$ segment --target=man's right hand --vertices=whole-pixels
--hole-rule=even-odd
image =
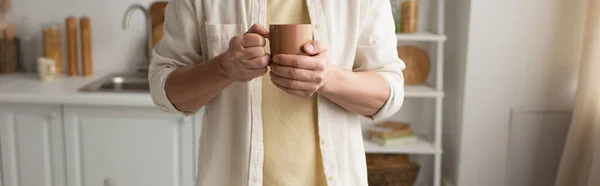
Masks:
[[[265,38],[268,34],[268,31],[261,25],[255,23],[245,34],[236,36],[231,39],[229,43],[229,49],[220,55],[221,59],[218,66],[220,71],[229,78],[235,81],[247,82],[266,73],[270,58],[269,54],[265,52],[264,47],[266,43]]]

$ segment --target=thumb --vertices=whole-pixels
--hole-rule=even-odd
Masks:
[[[253,33],[258,34],[264,37],[268,36],[269,33],[268,32],[262,25],[258,24],[254,24],[246,33]]]
[[[303,46],[303,51],[307,54],[313,56],[311,55],[316,55],[321,53],[326,50],[326,49],[327,48],[318,41],[314,41],[314,40],[307,43]]]

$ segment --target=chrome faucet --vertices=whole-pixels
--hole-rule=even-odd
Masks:
[[[135,10],[139,10],[142,11],[145,17],[146,27],[146,32],[147,44],[146,55],[149,64],[149,62],[151,58],[153,48],[152,43],[152,29],[150,16],[148,10],[143,6],[138,4],[134,4],[129,7],[126,11],[123,18],[123,30],[127,30],[129,26],[130,19],[132,15]],[[143,69],[146,70],[148,69]]]

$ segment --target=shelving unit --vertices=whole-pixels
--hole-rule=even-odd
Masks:
[[[410,34],[406,34],[400,33],[396,34],[399,41],[430,41],[437,42],[435,41],[441,42],[445,41],[447,39],[445,35],[440,35],[429,32],[419,32],[421,33]]]
[[[442,96],[444,96],[444,92],[436,90],[435,87],[430,86],[426,85],[421,85],[409,86],[411,85],[403,87],[405,88],[405,98],[434,98]]]
[[[431,155],[439,152],[439,148],[437,150],[434,144],[425,140],[419,140],[418,142],[406,145],[398,145],[382,146],[366,140],[364,140],[365,150],[370,153],[377,154],[388,154],[392,153],[409,154],[427,154]]]
[[[440,186],[442,183],[441,177],[442,153],[442,110],[444,94],[443,84],[444,46],[444,42],[448,39],[444,33],[444,12],[445,0],[419,0],[419,21],[418,32],[413,34],[397,33],[398,46],[410,44],[418,46],[428,51],[431,61],[432,70],[425,84],[419,85],[409,85],[405,86],[405,104],[401,110],[389,119],[396,121],[409,121],[414,130],[420,138],[418,142],[412,144],[402,145],[392,145],[382,146],[369,141],[365,134],[364,148],[367,153],[382,154],[409,154],[413,160],[422,165],[416,185],[423,186]],[[393,8],[399,9],[399,4],[404,0],[390,0]],[[373,122],[365,119],[363,122],[363,130],[366,130]]]

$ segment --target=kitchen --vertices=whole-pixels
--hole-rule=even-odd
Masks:
[[[112,3],[104,1],[13,1],[4,17],[19,30],[31,29],[34,47],[28,46],[40,56],[45,53],[42,29],[56,24],[62,31],[63,57],[62,75],[46,80],[36,73],[17,73],[0,76],[0,140],[1,152],[0,185],[6,186],[95,185],[115,186],[122,185],[194,185],[198,138],[200,134],[200,115],[187,117],[167,114],[155,107],[149,94],[147,74],[148,54],[152,41],[149,11],[158,14],[164,13],[165,2],[154,3],[154,9],[147,9],[152,1],[142,1],[138,3],[117,1]],[[83,20],[88,17],[91,25],[91,49],[88,54],[83,53],[83,22],[75,21],[79,26],[75,29],[77,72],[70,71],[67,26],[67,17]],[[92,73],[86,73],[83,66],[83,55],[92,55]],[[20,70],[32,72],[34,67],[20,67]],[[23,41],[25,32],[17,32],[17,36]],[[57,66],[40,68],[49,70]]]

